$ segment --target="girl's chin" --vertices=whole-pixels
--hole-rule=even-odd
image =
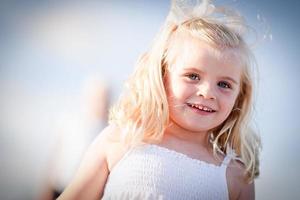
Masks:
[[[194,127],[188,127],[185,129],[191,132],[206,133],[208,133],[211,128],[205,127],[198,127],[192,126]]]
[[[194,132],[209,132],[209,130],[211,130],[217,126],[214,124],[209,123],[208,121],[195,120],[191,121],[191,120],[187,122],[186,122],[184,126],[186,130],[187,129],[190,130]]]

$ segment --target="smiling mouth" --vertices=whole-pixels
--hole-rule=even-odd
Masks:
[[[211,108],[203,105],[190,103],[187,103],[188,106],[195,109],[199,109],[198,110],[210,113],[213,113],[217,111],[215,110],[214,110]]]

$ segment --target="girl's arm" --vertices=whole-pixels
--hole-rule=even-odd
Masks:
[[[114,130],[113,126],[109,126],[104,129],[90,146],[85,154],[83,159],[77,172],[75,176],[71,182],[66,188],[63,193],[59,196],[58,200],[71,200],[99,199],[102,197],[104,188],[109,172],[107,158],[107,153],[109,146],[109,135],[113,134]]]
[[[238,199],[241,200],[254,200],[255,198],[254,182],[253,182],[249,184],[243,184],[241,187],[240,194]]]
[[[230,199],[233,200],[254,200],[255,196],[254,181],[251,183],[247,183],[245,179],[245,170],[242,164],[236,161],[232,161],[229,165],[227,169],[227,179],[229,194]]]

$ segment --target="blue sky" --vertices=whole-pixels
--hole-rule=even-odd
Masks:
[[[74,109],[79,104],[82,84],[87,77],[98,75],[111,84],[113,100],[117,99],[123,87],[123,83],[132,71],[137,57],[149,47],[153,38],[161,25],[168,12],[169,6],[169,1],[149,1],[135,0],[128,3],[121,1],[64,1],[46,1],[20,1],[0,2],[0,86],[2,93],[0,103],[2,114],[0,124],[0,136],[5,169],[0,175],[2,179],[12,173],[11,169],[19,170],[18,165],[21,161],[17,158],[23,154],[29,158],[23,164],[28,171],[27,175],[17,176],[6,183],[1,182],[1,198],[11,195],[2,191],[13,186],[20,189],[20,194],[31,197],[37,193],[37,184],[41,175],[33,173],[46,165],[42,157],[48,153],[47,147],[51,145],[51,124],[48,120],[55,119],[60,112]],[[257,199],[296,199],[300,197],[299,185],[298,181],[300,177],[298,172],[300,161],[297,153],[300,149],[298,143],[300,137],[299,108],[298,104],[300,97],[298,90],[300,83],[299,76],[300,28],[298,9],[300,3],[296,1],[272,1],[268,0],[236,1],[218,1],[219,2],[229,2],[238,7],[252,26],[256,28],[260,38],[267,32],[267,39],[259,42],[253,49],[256,56],[259,68],[259,81],[257,97],[256,122],[263,140],[263,147],[261,163],[261,177],[256,183]],[[36,181],[31,188],[24,189],[24,184],[28,182],[30,176]],[[257,18],[258,14],[266,22],[262,25]],[[41,145],[40,141],[49,141]],[[31,149],[25,149],[29,144]]]

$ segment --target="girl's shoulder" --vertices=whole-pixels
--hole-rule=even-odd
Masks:
[[[111,125],[109,125],[105,128],[103,130],[98,136],[95,140],[95,145],[104,152],[106,159],[107,165],[110,172],[114,166],[122,157],[126,152],[128,149],[124,143],[121,139],[121,129],[112,123]]]
[[[226,174],[230,199],[253,199],[255,198],[254,193],[254,182],[248,183],[246,180],[246,171],[245,167],[242,162],[238,160],[232,159],[229,164],[226,171]]]

